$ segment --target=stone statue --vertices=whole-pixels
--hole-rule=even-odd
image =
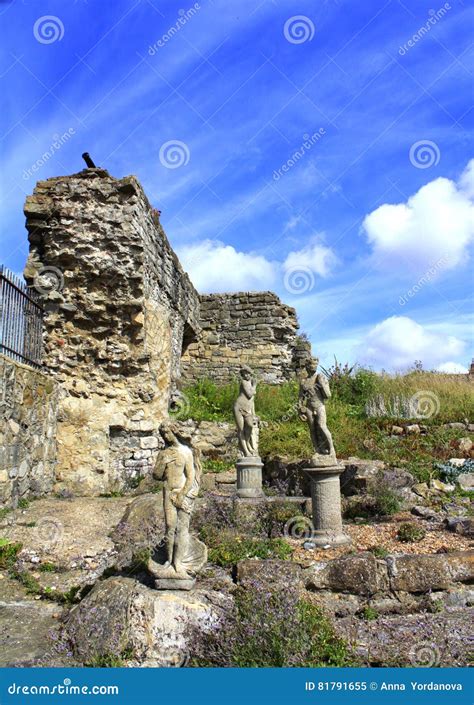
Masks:
[[[237,427],[239,449],[242,457],[259,457],[258,447],[259,437],[259,419],[255,413],[255,408],[254,399],[256,392],[257,385],[252,376],[252,370],[247,366],[242,366],[240,370],[240,383],[239,394],[234,405],[234,415]]]
[[[316,464],[335,462],[336,458],[332,437],[327,425],[325,402],[331,395],[327,378],[321,373],[317,372],[318,361],[312,358],[306,362],[300,377],[298,408],[300,418],[308,423],[312,442],[315,452],[312,460]]]
[[[201,466],[198,452],[193,452],[192,448],[180,441],[176,425],[166,420],[161,426],[160,431],[166,446],[159,456],[155,470],[155,478],[164,480],[163,499],[166,532],[165,541],[165,563],[159,563],[151,558],[148,562],[148,570],[156,579],[156,587],[160,589],[190,589],[194,586],[196,574],[207,561],[207,548],[203,543],[190,534],[190,522],[192,510],[199,491],[201,475]]]

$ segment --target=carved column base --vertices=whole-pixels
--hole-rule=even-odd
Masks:
[[[264,496],[262,488],[262,470],[263,464],[260,457],[256,456],[238,458],[236,463],[237,473],[237,496],[244,498],[254,498]]]
[[[318,546],[328,545],[335,546],[351,543],[351,539],[343,532],[341,507],[340,476],[344,469],[344,465],[338,465],[337,461],[331,465],[324,465],[305,468],[311,479],[311,490],[313,521],[314,528],[311,541]]]

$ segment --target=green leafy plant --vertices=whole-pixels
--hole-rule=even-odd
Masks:
[[[191,630],[191,666],[210,667],[292,667],[354,666],[355,662],[345,642],[336,636],[331,624],[317,606],[299,598],[295,591],[272,589],[267,585],[254,581],[250,586],[236,590],[235,598],[235,610],[206,634]]]
[[[377,619],[379,615],[378,611],[374,608],[370,606],[365,606],[361,614],[363,618],[367,621],[372,621]]]
[[[241,560],[248,558],[258,558],[262,559],[275,558],[286,560],[290,558],[293,552],[292,548],[283,538],[256,538],[241,536],[232,530],[224,530],[211,527],[202,527],[200,535],[208,547],[208,557],[210,562],[223,567],[233,566]]]
[[[10,569],[15,563],[17,559],[18,554],[22,548],[22,544],[20,543],[11,542],[10,539],[0,538],[0,569]]]
[[[397,537],[399,541],[411,543],[420,541],[426,536],[426,531],[421,527],[416,524],[412,523],[403,523],[400,527],[397,533]]]
[[[389,555],[389,551],[382,546],[378,545],[376,545],[368,548],[368,552],[369,550],[376,558],[380,558],[382,559],[388,556]]]

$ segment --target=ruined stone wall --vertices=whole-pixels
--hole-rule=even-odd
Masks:
[[[58,426],[58,482],[79,494],[97,494],[122,489],[152,471],[157,444],[156,434],[160,421],[167,416],[170,394],[177,382],[182,347],[199,334],[199,297],[171,248],[159,222],[158,213],[153,210],[135,176],[117,180],[101,169],[86,169],[80,173],[39,182],[24,206],[31,252],[25,270],[26,280],[42,292],[46,309],[44,347],[44,366],[60,384],[63,391]]]
[[[49,376],[0,355],[0,507],[16,507],[20,499],[32,496],[40,496],[51,492],[55,478],[56,450],[56,423],[59,387]]]
[[[189,345],[182,358],[182,378],[188,383],[204,378],[208,378],[219,383],[225,383],[235,378],[241,365],[248,364],[262,381],[277,384],[291,378],[299,362],[310,353],[310,345],[298,335],[298,323],[295,310],[281,302],[273,292],[246,293],[222,294],[201,296],[201,321],[202,331],[199,339]]]

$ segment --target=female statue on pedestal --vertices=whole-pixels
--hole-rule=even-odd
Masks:
[[[239,394],[234,405],[234,415],[237,427],[239,449],[243,457],[258,457],[259,425],[259,419],[255,413],[255,404],[254,399],[256,392],[257,385],[252,376],[252,370],[247,366],[242,366],[240,370],[240,383]]]
[[[312,358],[306,364],[302,371],[300,381],[298,407],[300,418],[308,423],[313,446],[316,452],[313,458],[315,462],[335,460],[335,451],[331,434],[327,425],[325,403],[331,395],[328,381],[322,373],[317,373],[318,362]]]

